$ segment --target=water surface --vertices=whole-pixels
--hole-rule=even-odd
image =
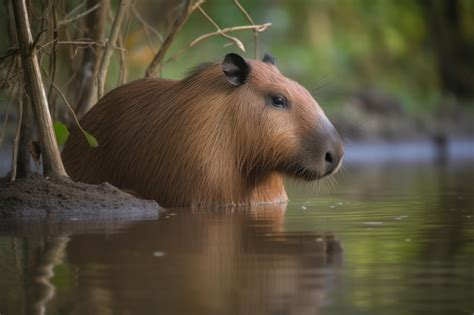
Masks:
[[[220,314],[474,314],[474,173],[472,161],[439,165],[426,161],[369,165],[350,165],[333,181],[309,185],[289,183],[290,204],[249,209],[233,208],[222,210],[171,210],[153,221],[137,222],[90,222],[86,221],[4,222],[0,223],[0,314]]]

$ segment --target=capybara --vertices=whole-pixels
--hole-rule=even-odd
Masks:
[[[343,157],[343,144],[338,134],[310,93],[296,82],[282,75],[274,64],[274,58],[266,54],[262,61],[245,59],[239,55],[231,53],[226,55],[222,63],[206,64],[199,66],[182,80],[154,79],[150,78],[137,80],[116,88],[103,97],[81,120],[82,127],[97,138],[99,146],[92,149],[79,129],[73,128],[62,153],[67,173],[75,180],[94,184],[108,182],[120,188],[134,191],[141,197],[155,200],[164,207],[185,207],[222,206],[285,202],[287,197],[283,184],[283,175],[314,181],[337,171]]]

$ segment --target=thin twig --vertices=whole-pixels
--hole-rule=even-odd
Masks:
[[[31,45],[31,49],[38,49],[38,48],[40,41],[41,38],[43,34],[47,32],[47,30],[45,29],[41,29],[36,35]]]
[[[59,21],[57,26],[61,26],[75,21],[89,14],[98,9],[101,5],[99,2],[98,4],[97,4],[91,8],[73,17]]]
[[[42,70],[45,74],[45,76],[50,82],[54,88],[64,101],[68,109],[72,115],[74,119],[76,125],[79,129],[84,135],[88,134],[83,128],[80,124],[77,115],[76,115],[72,106],[65,95],[57,85],[53,82],[51,80],[47,75],[45,70],[43,67]]]
[[[121,0],[118,7],[112,27],[111,32],[109,38],[106,42],[105,48],[103,52],[97,75],[98,89],[98,98],[101,98],[103,96],[105,89],[105,83],[108,69],[111,59],[114,47],[117,40],[120,29],[121,24],[125,11],[129,4],[129,0]]]
[[[128,74],[127,52],[127,51],[124,47],[124,40],[122,34],[120,34],[117,41],[119,49],[117,51],[119,55],[119,59],[120,69],[119,73],[118,84],[121,85],[127,82]]]
[[[211,32],[200,36],[192,41],[186,46],[180,50],[174,55],[165,62],[166,64],[174,60],[183,53],[194,46],[198,43],[213,36],[217,35],[221,35],[221,32],[226,33],[230,32],[246,30],[250,30],[254,29],[258,32],[262,32],[272,25],[271,23],[267,23],[259,25],[250,25],[240,26],[225,28],[220,31]]]
[[[39,29],[44,29],[45,20],[48,16],[49,8],[52,3],[53,2],[47,1],[41,1],[41,16],[39,16],[40,21],[41,20]]]
[[[100,45],[90,45],[81,51],[79,59],[73,72],[75,77],[74,82],[74,93],[75,98],[74,102],[76,115],[80,118],[96,103],[98,93],[97,90],[98,88],[96,79],[103,51]],[[80,32],[83,37],[95,42],[104,43],[104,28],[107,23],[106,16],[110,9],[110,1],[98,0],[87,0],[87,10],[99,2],[102,4],[99,10],[96,10],[83,19],[83,23],[80,23],[84,26]],[[112,13],[110,25],[113,25],[114,17]],[[70,115],[66,115],[69,116],[68,123],[70,122]],[[74,23],[73,26],[80,24]]]
[[[250,15],[240,3],[239,0],[234,0],[234,2],[239,9],[240,9],[247,19],[252,25],[256,25],[255,24],[253,20]],[[258,33],[255,29],[253,32],[254,36],[255,55],[255,59],[258,59],[259,53],[259,48]]]
[[[193,5],[192,0],[186,0],[186,2],[182,13],[176,20],[167,36],[163,42],[159,50],[156,54],[146,70],[145,77],[153,77],[158,70],[159,65],[165,54],[171,45],[176,35],[179,31],[183,25],[192,13],[197,7],[205,1],[199,0]]]
[[[51,29],[54,43],[51,52],[49,62],[49,73],[51,77],[52,82],[54,82],[56,77],[56,69],[57,63],[56,65],[57,55],[57,42],[59,38],[59,33],[57,27],[57,15],[56,4],[53,0],[52,9],[52,13],[51,17],[52,23]],[[50,108],[51,115],[54,117],[56,113],[56,98],[53,99],[52,94],[52,86],[50,86],[48,92],[48,96],[47,96]]]
[[[11,60],[9,64],[9,68],[8,69],[5,78],[1,87],[1,89],[5,89],[10,81],[10,74],[13,73],[17,73],[16,67],[17,63],[17,58],[16,60],[15,55]],[[15,71],[12,70],[15,69]]]
[[[240,49],[244,52],[245,52],[245,47],[241,41],[237,38],[229,35],[223,32],[222,31],[222,30],[216,22],[204,11],[200,5],[197,7],[204,16],[217,30],[221,36],[225,38],[230,40],[232,42]]]
[[[69,70],[73,70],[75,68],[74,65],[74,52],[72,48],[72,46],[67,46],[67,52],[69,59],[66,63],[68,66]],[[65,33],[66,42],[71,40],[70,32],[70,28],[66,28],[64,33]]]
[[[118,47],[121,49],[117,50],[119,58],[119,66],[120,64],[119,70],[118,85],[121,85],[125,83],[127,79],[128,75],[127,60],[127,52],[125,48],[124,47],[124,42],[122,33],[119,32],[119,34],[117,40]],[[110,5],[107,11],[109,20],[113,20],[113,13],[111,8]],[[127,30],[128,26],[130,19],[130,15],[128,13],[127,17],[126,28]]]
[[[150,36],[150,35],[146,29],[144,28],[145,35],[148,45],[150,49],[154,56],[156,53],[155,49],[153,43],[153,42]]]
[[[0,55],[0,63],[3,63],[7,58],[11,58],[18,54],[19,54],[19,49],[17,45],[14,47],[9,48],[7,52],[2,55]]]
[[[87,2],[87,0],[84,0],[83,2],[69,12],[70,13],[65,14],[65,18],[71,17],[73,15],[83,7],[86,6]]]
[[[138,11],[135,6],[132,6],[132,10],[134,14],[137,19],[142,25],[148,40],[151,42],[151,38],[149,36],[148,30],[149,30],[159,39],[160,43],[163,42],[163,37],[159,31],[148,23],[142,16]]]
[[[87,39],[88,40],[78,40],[56,41],[58,45],[74,45],[81,46],[78,48],[84,48],[92,46],[105,47],[104,43]],[[55,40],[53,40],[41,45],[42,50],[43,49],[48,46],[54,44]],[[112,47],[116,49],[118,47]]]

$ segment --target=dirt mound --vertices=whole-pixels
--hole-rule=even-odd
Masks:
[[[154,201],[139,199],[118,189],[107,183],[92,185],[74,182],[67,178],[48,178],[37,174],[26,178],[19,179],[12,183],[0,183],[0,218],[9,218],[32,217],[38,218],[55,217],[88,218],[92,217],[97,218],[135,218],[139,219],[157,217],[160,210],[159,205]]]

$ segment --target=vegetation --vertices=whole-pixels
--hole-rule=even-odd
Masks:
[[[295,1],[285,0],[274,3],[258,1],[190,1],[165,0],[157,1],[109,0],[46,0],[28,3],[32,34],[41,69],[47,97],[57,136],[63,140],[67,132],[60,120],[67,125],[78,124],[72,110],[79,119],[107,91],[118,85],[145,76],[159,76],[179,78],[191,67],[203,61],[218,60],[227,52],[239,50],[251,59],[268,51],[276,56],[282,71],[314,90],[323,106],[331,112],[339,112],[351,97],[365,90],[380,91],[399,104],[402,110],[412,115],[435,117],[434,113],[455,104],[455,111],[472,112],[474,93],[474,65],[471,57],[474,53],[474,4],[470,0],[410,1],[352,1],[348,0],[326,1]],[[0,12],[5,40],[0,42],[0,81],[1,93],[0,110],[2,121],[0,144],[8,130],[18,152],[18,176],[28,172],[28,155],[39,151],[32,141],[32,118],[27,91],[19,88],[24,86],[18,48],[17,29],[13,16],[12,0],[5,0]],[[21,126],[15,133],[12,123],[5,129],[6,122],[14,123],[12,109],[18,107],[18,118],[22,117]],[[97,145],[94,138],[84,130],[84,134],[91,145]]]
[[[59,120],[63,121],[70,126],[77,125],[92,147],[99,145],[94,137],[80,126],[79,120],[105,93],[107,81],[109,87],[127,82],[128,67],[125,40],[129,39],[129,27],[134,21],[138,23],[151,48],[156,46],[148,36],[151,31],[159,40],[159,48],[150,60],[145,73],[147,77],[155,76],[163,64],[174,59],[198,43],[213,36],[220,36],[245,52],[245,47],[241,40],[229,33],[250,29],[254,34],[256,51],[258,46],[258,33],[264,31],[271,23],[256,25],[248,13],[238,0],[234,0],[235,7],[247,18],[247,25],[221,28],[203,8],[204,1],[184,1],[174,8],[171,26],[164,37],[143,18],[131,0],[121,0],[114,3],[107,1],[91,0],[73,4],[68,1],[45,1],[38,5],[28,4],[24,0],[18,1],[5,0],[5,15],[10,46],[0,60],[1,86],[8,93],[10,102],[17,104],[17,126],[13,142],[12,171],[10,177],[12,181],[17,177],[17,168],[21,169],[20,177],[29,173],[29,159],[24,157],[32,154],[38,161],[41,154],[44,174],[67,176],[62,164],[54,132],[59,143],[63,142],[69,132]],[[194,12],[199,12],[213,27],[215,31],[199,36],[167,60],[163,59],[181,28]],[[118,81],[114,84],[107,80],[112,57],[117,52],[119,63]],[[35,121],[39,134],[39,145],[35,145],[30,133],[22,132],[23,129],[31,130]],[[34,120],[31,119],[30,108],[33,108]],[[33,30],[37,30],[33,38]],[[27,133],[29,137],[21,137]],[[8,117],[8,109],[5,121]]]

